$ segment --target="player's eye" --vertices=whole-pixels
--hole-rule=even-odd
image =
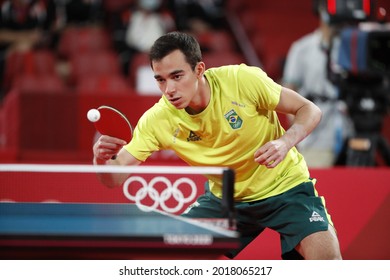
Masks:
[[[161,78],[156,78],[156,81],[160,84],[162,84],[165,80]]]

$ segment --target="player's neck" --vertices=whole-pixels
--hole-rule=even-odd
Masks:
[[[211,96],[211,92],[209,84],[206,78],[203,75],[199,81],[199,90],[193,101],[189,106],[185,108],[186,112],[189,114],[193,115],[198,114],[204,110],[208,105],[210,101]]]

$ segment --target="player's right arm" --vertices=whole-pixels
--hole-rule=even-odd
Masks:
[[[93,147],[93,151],[94,155],[93,162],[96,165],[107,165],[116,166],[139,165],[141,162],[124,149],[122,147],[128,143],[120,139],[104,135],[103,134],[96,142]],[[112,188],[120,185],[128,178],[129,174],[117,173],[109,173],[106,172],[102,173],[98,173],[97,175],[99,179],[102,183],[108,187]],[[112,158],[116,155],[115,159]]]

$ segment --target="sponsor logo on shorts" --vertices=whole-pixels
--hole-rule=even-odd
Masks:
[[[313,211],[312,216],[309,218],[310,222],[324,222],[324,218],[320,215],[317,212]]]

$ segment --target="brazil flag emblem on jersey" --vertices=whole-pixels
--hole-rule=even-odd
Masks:
[[[241,128],[243,122],[242,120],[234,110],[233,109],[226,113],[225,116],[226,120],[228,121],[230,125],[233,129],[237,129]]]

